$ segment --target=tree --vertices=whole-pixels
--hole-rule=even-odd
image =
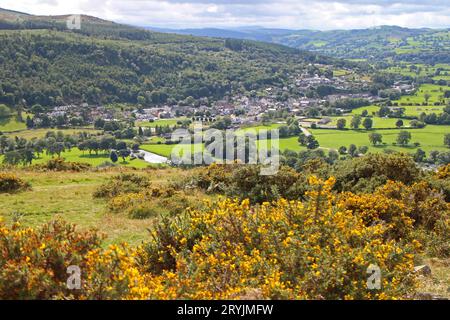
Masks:
[[[351,121],[351,127],[354,129],[358,129],[361,124],[361,116],[357,115],[353,116],[353,117]]]
[[[396,125],[397,128],[399,128],[403,127],[404,123],[403,120],[399,119],[400,120],[397,120],[395,125]]]
[[[342,118],[338,119],[336,124],[337,128],[337,129],[341,130],[345,128],[346,124],[346,119]]]
[[[11,112],[9,108],[5,105],[4,104],[0,104],[0,119],[2,118],[6,118],[11,116]]]
[[[121,158],[122,156],[123,162],[125,162],[127,157],[130,156],[131,153],[129,149],[121,149],[120,151],[119,149],[119,154]]]
[[[3,163],[12,165],[16,165],[20,163],[23,159],[23,155],[19,152],[15,150],[4,153],[3,162]]]
[[[373,120],[370,118],[365,118],[363,121],[363,127],[367,130],[371,129],[373,125]]]
[[[446,90],[444,93],[444,98],[448,99],[449,97],[450,99],[450,90]]]
[[[370,143],[372,143],[374,145],[381,144],[382,142],[382,135],[379,133],[373,133],[369,134],[369,139]]]
[[[103,129],[105,125],[105,121],[103,119],[99,118],[97,118],[94,122],[94,128],[97,129]]]
[[[382,108],[381,106],[378,112],[379,117],[385,117],[390,115],[391,113],[391,111],[389,107],[383,106]]]
[[[431,98],[431,94],[427,93],[425,93],[424,96],[425,101],[428,106],[429,99]]]
[[[359,153],[364,154],[366,154],[368,152],[369,148],[366,146],[360,146],[358,149]]]
[[[301,131],[300,135],[299,133],[298,142],[301,144],[299,145],[306,146],[307,142],[307,136],[303,133]]]
[[[415,162],[423,162],[423,159],[424,161],[426,154],[424,150],[423,152],[423,150],[419,148],[414,155],[413,158]]]
[[[285,138],[289,136],[289,128],[286,126],[281,126],[278,128],[279,132],[279,137],[281,138]]]
[[[400,131],[397,137],[397,143],[404,146],[405,145],[407,145],[409,141],[410,141],[412,137],[410,132],[406,131]]]
[[[24,150],[23,154],[23,158],[22,160],[25,165],[31,165],[33,160],[36,158],[34,154],[33,149],[29,147],[28,147]]]
[[[348,154],[352,156],[353,157],[357,156],[358,154],[356,145],[352,144],[351,144],[348,149]]]
[[[343,146],[340,146],[338,150],[339,154],[343,155],[347,153],[347,147]]]
[[[116,163],[118,160],[118,156],[117,152],[113,150],[112,152],[111,150],[110,156],[110,160],[114,163]]]
[[[311,150],[316,149],[319,147],[319,143],[315,138],[315,137],[311,135],[307,137],[307,142],[306,147]]]
[[[444,145],[445,145],[450,148],[450,132],[448,135],[447,133],[444,137]]]
[[[120,142],[117,142],[116,149],[120,150],[127,149],[127,145],[126,142],[122,141],[118,141]]]
[[[30,129],[34,127],[34,121],[29,117],[31,116],[27,116],[26,121],[26,125],[28,129]]]

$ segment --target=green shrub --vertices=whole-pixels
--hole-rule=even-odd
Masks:
[[[48,161],[44,164],[39,165],[35,165],[34,168],[38,168],[40,169],[52,171],[70,171],[79,172],[86,171],[90,169],[91,169],[91,165],[86,163],[70,162],[66,162],[64,159],[60,158],[55,158],[57,159],[52,159]]]
[[[107,182],[98,187],[95,191],[93,195],[96,198],[112,198],[120,194],[133,193],[137,193],[149,187],[151,183],[148,177],[132,173],[123,173],[113,177]]]

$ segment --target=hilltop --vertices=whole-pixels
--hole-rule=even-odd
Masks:
[[[28,105],[36,104],[49,105],[84,102],[93,103],[112,103],[116,102],[135,103],[142,101],[153,103],[178,102],[190,97],[197,99],[216,100],[233,93],[244,93],[269,87],[284,88],[290,76],[304,71],[311,62],[332,65],[346,63],[277,44],[270,44],[248,40],[213,39],[155,32],[87,16],[81,16],[81,30],[70,30],[65,26],[68,15],[56,16],[36,16],[2,10],[0,16],[0,37],[2,44],[0,55],[2,82],[0,89],[2,103],[13,106],[25,99]]]

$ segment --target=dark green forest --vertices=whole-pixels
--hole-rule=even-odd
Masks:
[[[157,33],[104,21],[96,18],[84,17],[81,30],[68,31],[60,20],[20,19],[12,22],[4,19],[0,26],[0,70],[2,77],[0,88],[0,102],[13,107],[21,102],[29,106],[36,104],[47,106],[86,102],[90,104],[120,103],[136,103],[149,104],[178,103],[189,97],[197,99],[204,98],[206,103],[222,98],[228,94],[258,90],[268,86],[283,87],[292,75],[305,69],[310,62],[332,63],[332,59],[278,45],[242,40],[209,39]]]

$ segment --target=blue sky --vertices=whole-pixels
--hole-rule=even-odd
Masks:
[[[259,26],[275,28],[308,29],[315,29],[322,30],[363,28],[384,25],[397,25],[407,27],[421,27],[444,28],[450,27],[450,0],[311,0],[124,0],[120,1],[108,0],[81,0],[77,1],[57,0],[1,0],[0,7],[36,14],[87,14],[115,21],[134,25],[173,28]]]

